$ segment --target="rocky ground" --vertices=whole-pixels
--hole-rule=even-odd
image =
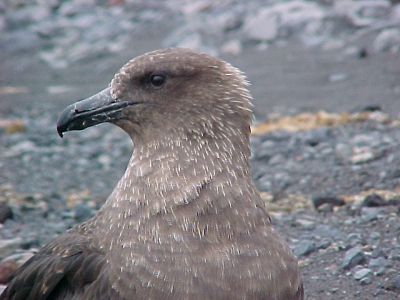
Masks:
[[[133,147],[124,133],[108,124],[69,134],[61,140],[54,131],[57,115],[66,104],[89,95],[105,86],[119,66],[134,55],[165,46],[189,46],[220,55],[248,73],[255,99],[256,120],[252,137],[252,154],[253,176],[277,227],[287,238],[301,263],[307,299],[396,299],[400,297],[400,56],[400,6],[386,1],[263,1],[220,1],[128,1],[62,0],[42,1],[3,1],[0,5],[0,104],[0,284],[6,284],[15,268],[28,258],[38,247],[75,224],[91,216],[103,202],[122,173]]]
[[[272,45],[285,45],[288,39],[293,38],[308,46],[317,46],[323,49],[343,49],[348,52],[354,52],[353,44],[366,37],[372,37],[370,50],[374,52],[388,51],[399,52],[400,36],[400,7],[395,3],[399,1],[375,0],[371,1],[335,0],[304,1],[300,0],[285,1],[273,0],[264,1],[256,0],[247,1],[177,0],[168,1],[120,0],[51,0],[47,1],[27,0],[4,0],[0,5],[0,49],[4,52],[19,52],[36,50],[36,57],[45,62],[53,68],[63,69],[77,62],[103,57],[109,54],[118,53],[132,43],[131,35],[143,31],[161,31],[169,29],[162,39],[162,45],[196,48],[214,54],[238,54],[248,46],[264,49]]]

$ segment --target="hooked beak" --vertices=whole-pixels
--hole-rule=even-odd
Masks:
[[[119,100],[117,101],[113,99],[110,93],[110,88],[106,88],[100,92],[88,98],[72,104],[66,107],[59,117],[57,123],[57,131],[61,138],[64,134],[62,133],[73,130],[82,130],[100,123],[107,122],[112,122],[121,119],[123,109],[128,106],[138,104],[138,102],[130,101],[123,101]]]

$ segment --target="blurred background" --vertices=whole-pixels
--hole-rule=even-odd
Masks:
[[[0,4],[0,80],[3,111],[9,96],[24,101],[25,97],[17,95],[25,93],[46,98],[49,93],[53,101],[68,98],[74,90],[83,89],[88,95],[106,84],[118,68],[129,59],[141,53],[164,47],[187,47],[201,50],[226,59],[246,72],[253,84],[252,90],[256,105],[256,113],[262,117],[267,113],[277,109],[321,108],[331,110],[349,110],[361,105],[379,104],[389,111],[398,110],[399,87],[400,11],[399,1],[375,0],[354,1],[350,0],[291,1],[267,0],[233,1],[189,0],[155,1],[125,0],[3,0]]]
[[[63,140],[57,136],[55,125],[58,115],[66,105],[89,96],[105,87],[123,64],[137,55],[163,47],[188,47],[221,57],[248,74],[255,105],[255,125],[252,140],[253,177],[266,202],[279,230],[284,232],[301,263],[305,278],[307,299],[396,299],[400,293],[400,248],[398,239],[400,226],[400,1],[376,0],[280,0],[169,0],[0,0],[0,286],[8,281],[14,269],[29,257],[36,248],[73,225],[92,216],[105,200],[124,170],[133,146],[118,128],[105,124],[80,132],[68,133]]]

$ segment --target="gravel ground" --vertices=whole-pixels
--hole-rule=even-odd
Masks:
[[[301,263],[307,299],[400,299],[400,99],[400,60],[397,51],[374,51],[366,46],[375,44],[378,34],[349,43],[352,30],[346,27],[343,47],[325,50],[323,45],[332,44],[332,31],[318,48],[307,48],[298,40],[286,39],[283,46],[279,35],[266,47],[265,41],[247,44],[243,28],[234,37],[242,42],[239,54],[221,51],[224,41],[217,40],[204,46],[212,48],[249,75],[255,100],[256,125],[252,139],[253,177],[263,196],[276,226],[288,240]],[[63,140],[56,135],[55,124],[59,112],[69,103],[92,94],[105,86],[119,66],[132,56],[164,46],[166,36],[178,36],[171,23],[161,30],[137,31],[117,54],[86,58],[77,61],[65,56],[66,68],[56,68],[39,54],[48,48],[34,48],[30,51],[0,54],[0,114],[0,284],[6,284],[13,270],[30,256],[32,252],[59,233],[91,216],[104,201],[123,172],[133,147],[123,131],[106,124],[81,132],[68,133]],[[189,36],[199,31],[192,27]],[[52,51],[59,46],[55,40]],[[332,113],[318,113],[321,109]],[[141,18],[139,24],[148,24]]]
[[[278,102],[273,106],[275,113],[269,116],[268,124],[277,126],[273,131],[263,133],[263,122],[259,117],[257,127],[262,129],[252,140],[253,176],[266,201],[278,229],[285,235],[301,262],[306,288],[307,299],[396,299],[400,293],[400,246],[399,242],[400,230],[400,126],[397,118],[379,111],[373,111],[365,121],[355,122],[351,121],[333,126],[318,124],[312,130],[302,130],[300,125],[293,133],[279,128],[305,110],[298,106],[301,98],[289,110],[291,115],[282,122],[275,111],[283,111]],[[81,132],[73,132],[60,139],[55,132],[55,122],[58,114],[67,103],[88,95],[102,86],[98,83],[63,93],[52,95],[46,87],[29,94],[14,94],[3,96],[0,119],[19,120],[23,123],[11,122],[0,131],[1,196],[0,218],[7,219],[1,227],[0,256],[4,260],[0,265],[0,280],[6,281],[3,274],[26,259],[33,250],[73,225],[91,216],[108,195],[124,169],[133,146],[123,131],[106,124]],[[68,83],[70,74],[62,74],[58,82],[51,82],[49,86],[61,86],[64,80]],[[310,111],[319,111],[322,103],[316,103]],[[363,108],[370,109],[372,104],[366,101]],[[255,106],[261,110],[270,103]],[[10,208],[14,217],[7,220]],[[25,83],[22,76],[15,84]],[[10,261],[16,262],[10,269]],[[309,113],[307,119],[316,115]]]

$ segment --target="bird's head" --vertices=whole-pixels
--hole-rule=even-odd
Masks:
[[[125,64],[115,76],[107,88],[95,95],[70,105],[61,113],[57,125],[57,129],[60,136],[66,131],[83,129],[104,122],[110,122],[119,126],[132,136],[161,135],[175,131],[188,131],[192,134],[209,135],[223,129],[241,132],[248,135],[252,112],[251,97],[246,87],[247,82],[243,74],[237,69],[223,61],[205,54],[197,53],[191,50],[178,48],[154,51],[135,58]]]

